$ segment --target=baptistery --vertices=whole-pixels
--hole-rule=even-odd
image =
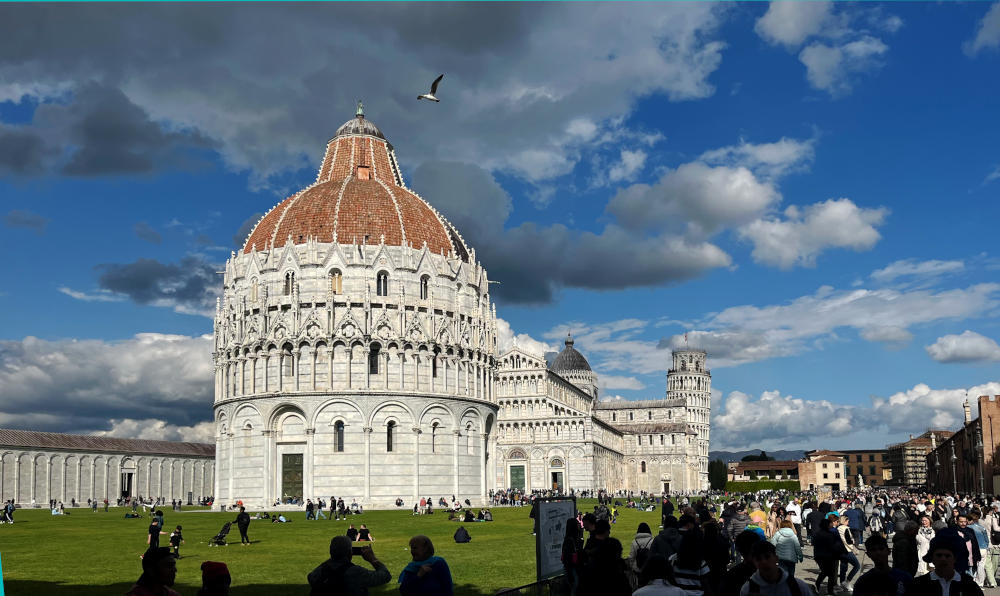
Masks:
[[[458,230],[427,201],[405,186],[393,146],[359,106],[356,116],[341,126],[327,144],[315,183],[276,204],[257,222],[241,249],[227,260],[214,325],[216,457],[216,498],[218,503],[263,506],[334,496],[376,506],[428,497],[452,496],[481,502],[493,484],[489,455],[495,443],[496,310],[490,299],[488,275]]]

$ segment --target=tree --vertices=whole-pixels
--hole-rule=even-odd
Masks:
[[[711,490],[721,490],[725,489],[727,481],[727,468],[725,463],[720,459],[710,461],[708,471]]]
[[[745,456],[740,460],[744,462],[763,461],[775,461],[775,458],[767,455],[765,451],[762,450],[758,455],[751,454]]]

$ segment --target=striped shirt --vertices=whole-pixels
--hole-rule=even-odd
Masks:
[[[669,557],[669,561],[673,570],[677,586],[684,590],[686,596],[700,596],[704,593],[701,578],[709,574],[709,569],[705,561],[700,561],[700,568],[694,569],[690,569],[678,566],[677,561],[677,554],[675,553]]]

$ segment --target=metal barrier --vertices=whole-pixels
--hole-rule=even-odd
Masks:
[[[515,588],[505,588],[497,591],[493,596],[569,596],[570,592],[568,584],[564,575],[554,577]]]

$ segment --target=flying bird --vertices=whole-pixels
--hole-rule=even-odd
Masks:
[[[418,100],[424,99],[435,102],[441,102],[435,95],[437,91],[438,85],[442,79],[444,75],[440,74],[432,83],[431,88],[429,93],[418,96]]]

